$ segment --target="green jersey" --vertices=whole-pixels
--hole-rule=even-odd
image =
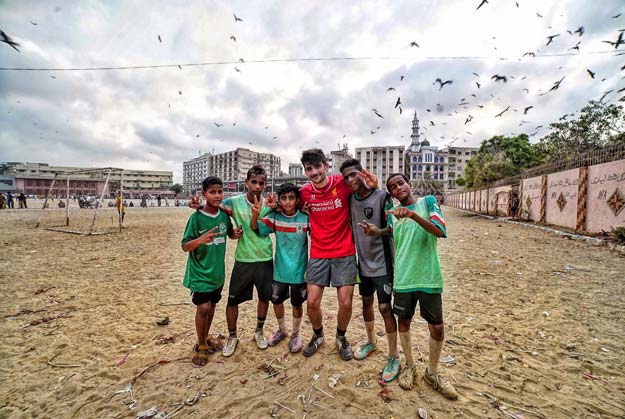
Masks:
[[[209,214],[202,210],[198,210],[189,217],[182,240],[182,244],[197,238],[216,227],[214,241],[208,244],[202,244],[194,250],[189,252],[183,283],[185,287],[196,292],[211,292],[223,286],[225,278],[225,264],[226,238],[228,230],[233,228],[230,218],[225,212],[220,210],[215,214]]]
[[[389,225],[392,229],[394,241],[395,256],[394,289],[398,293],[406,292],[421,291],[433,293],[441,293],[443,286],[443,278],[437,251],[437,238],[425,230],[416,222],[409,218],[397,218],[391,214],[389,218]],[[446,237],[446,228],[443,216],[435,197],[429,195],[420,199],[414,204],[405,207],[413,211],[423,218],[432,222],[442,231],[444,237]]]
[[[276,244],[276,252],[274,264],[274,274],[273,279],[279,282],[293,284],[300,284],[305,282],[304,278],[307,266],[308,252],[308,245],[309,219],[307,215],[298,210],[296,213],[290,216],[280,213],[273,212],[257,221],[260,235],[268,235],[275,232]]]
[[[250,228],[251,214],[251,208],[252,204],[247,200],[247,194],[242,194],[222,200],[221,206],[234,220],[237,226],[242,226],[243,234],[238,240],[235,256],[235,260],[241,262],[255,262],[268,261],[273,259],[273,249],[271,239],[266,236],[259,236]],[[263,198],[263,204],[261,208],[260,219],[271,212],[271,208],[265,206]]]

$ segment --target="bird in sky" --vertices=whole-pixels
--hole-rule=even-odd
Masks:
[[[597,74],[589,69],[586,69],[587,72],[593,80],[595,78],[595,74]]]
[[[526,115],[529,110],[533,108],[533,106],[527,106],[529,107],[525,107],[524,111],[524,115]]]
[[[400,81],[403,81],[404,77],[402,74],[400,77]]]
[[[215,122],[214,121],[214,125],[219,128],[220,127],[224,126],[222,125],[224,124],[219,124]]]
[[[478,6],[476,10],[479,10],[483,5],[488,3],[488,0],[482,0],[480,4]]]
[[[387,90],[387,92],[389,91],[393,91],[397,90],[393,87],[389,87]]]
[[[548,46],[549,44],[553,42],[554,38],[559,36],[559,34],[555,34],[557,35],[551,35],[547,37],[547,41],[548,40],[546,45]]]
[[[243,58],[239,58],[239,62],[244,63],[245,62]]]
[[[584,28],[585,27],[581,26],[575,31],[573,32],[576,33],[581,37],[584,33]]]
[[[611,17],[611,18],[615,19],[621,16],[623,14],[621,13],[620,13],[616,15]]]
[[[240,18],[236,16],[237,15],[233,13],[233,15],[236,23],[238,20],[238,22],[242,22],[244,21]]]
[[[497,117],[501,117],[504,113],[508,111],[511,106],[510,104],[509,106],[504,109],[503,111],[496,115],[494,116]]]
[[[522,90],[525,91],[528,95],[529,93],[529,89],[525,88]]]
[[[447,84],[451,84],[454,82],[451,80],[447,80],[443,82],[442,79],[438,78],[437,77],[434,84],[438,83],[439,85],[439,90],[440,90]]]
[[[606,91],[599,100],[600,104],[602,102],[605,97],[609,94],[615,90],[612,89],[607,91]]]
[[[558,81],[554,82],[554,84],[548,92],[541,94],[542,95],[543,95],[552,91],[553,91],[557,90],[560,86],[561,82],[563,81],[566,76],[564,76]]]
[[[39,25],[38,24],[37,22],[31,21],[30,22],[31,24],[35,26]]]
[[[537,17],[542,18],[543,17],[540,13],[536,13]]]
[[[504,81],[502,82],[507,83],[507,77],[504,75],[495,74],[490,78],[496,81],[494,82]]]
[[[468,123],[472,121],[473,117],[472,115],[471,117],[470,113],[466,119],[464,124],[466,125]]]
[[[527,52],[523,54],[522,57],[528,56],[535,57],[535,53],[533,52]]]
[[[418,43],[414,41],[410,42],[410,47],[420,47]]]
[[[384,118],[374,107],[372,110],[378,117],[383,118]]]
[[[241,72],[241,70],[236,67],[234,68],[236,72]]]
[[[397,108],[401,103],[400,97],[398,97],[395,105],[395,108]]]
[[[401,106],[399,106],[399,110],[400,116],[402,114],[403,110]]]
[[[476,77],[480,77],[480,75],[474,72],[472,74],[476,76]]]
[[[615,42],[609,41],[602,41],[603,43],[607,43],[611,45],[616,49],[622,44],[625,44],[625,41],[623,40],[624,32],[619,32],[619,35],[616,41]]]
[[[162,43],[162,39],[160,35],[157,35],[157,37],[160,43]]]
[[[481,85],[479,82],[475,82],[477,86],[478,89],[480,89]]]
[[[10,46],[18,52],[20,52],[20,50],[16,47],[21,46],[21,45],[13,40],[9,35],[4,32],[5,31],[0,30],[0,42],[3,42]]]
[[[236,42],[236,38],[233,34],[229,39],[234,40],[232,41]]]
[[[182,95],[182,93],[183,92],[179,91],[179,95]]]

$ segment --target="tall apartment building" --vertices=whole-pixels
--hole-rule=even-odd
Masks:
[[[107,170],[94,170],[89,173],[72,174],[72,172],[89,170],[93,168],[69,166],[53,166],[46,163],[14,162],[5,162],[3,166],[5,175],[13,176],[15,180],[15,189],[23,192],[28,195],[45,195],[48,191],[56,174],[58,176],[52,194],[58,196],[66,194],[67,186],[67,175],[70,174],[70,195],[96,195],[102,192],[107,174]],[[120,189],[122,178],[125,196],[139,196],[144,194],[168,196],[173,197],[174,193],[170,189],[173,184],[173,171],[133,170],[123,169],[123,172],[113,171],[109,179],[108,191],[114,193]]]
[[[387,178],[392,173],[404,173],[404,146],[375,146],[371,147],[366,147],[356,148],[355,154],[355,158],[359,160],[363,168],[377,176],[381,186],[383,185]]]
[[[243,181],[246,179],[247,171],[254,165],[259,164],[265,169],[269,178],[280,176],[280,171],[281,165],[279,157],[270,153],[260,153],[244,148],[238,148],[234,150],[218,154],[207,153],[191,160],[183,162],[183,186],[186,192],[191,193],[201,189],[201,184],[204,178],[208,176],[216,176],[229,183]]]
[[[456,180],[459,178],[464,177],[464,172],[466,165],[473,156],[477,155],[478,148],[472,147],[450,147],[446,150],[448,155],[447,176],[447,189],[456,189]]]

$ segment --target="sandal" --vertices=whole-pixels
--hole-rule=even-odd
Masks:
[[[208,362],[208,355],[209,355],[207,346],[201,346],[196,344],[196,347],[194,347],[195,352],[192,358],[191,362],[193,367],[200,368],[205,366]]]
[[[204,350],[206,350],[208,354],[214,354],[215,352],[215,348],[213,342],[212,344],[210,339],[208,339],[207,342],[207,348]],[[194,352],[198,352],[199,350],[199,345],[200,344],[196,343],[193,348]]]
[[[207,338],[207,344],[209,347],[209,352],[210,350],[214,351],[210,353],[213,353],[217,351],[221,351],[223,349],[223,345],[220,339]]]

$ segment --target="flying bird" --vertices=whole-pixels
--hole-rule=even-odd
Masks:
[[[473,118],[474,117],[469,114],[467,118],[466,119],[464,124],[466,125],[467,123],[471,122],[471,121]]]
[[[398,97],[395,105],[395,108],[397,108],[401,103],[400,97]]]
[[[542,18],[543,16],[541,14],[537,13],[536,12],[537,17]]]
[[[387,90],[388,93],[388,91],[392,91],[397,90],[393,87],[389,87]]]
[[[553,91],[557,90],[560,86],[561,82],[563,81],[566,76],[563,76],[559,81],[553,83],[555,84],[551,87],[551,88],[548,93],[552,91]]]
[[[418,47],[418,48],[420,47],[418,43],[414,41],[410,42],[410,47]]]
[[[3,42],[10,46],[18,52],[20,52],[20,50],[16,47],[21,46],[21,45],[13,40],[10,36],[5,33],[4,31],[0,30],[0,42]]]
[[[501,117],[504,113],[508,111],[511,105],[508,106],[508,107],[503,110],[503,111],[496,115],[494,116],[497,117]]]
[[[232,41],[236,42],[236,38],[233,34],[229,39],[234,40]]]
[[[239,62],[244,63],[245,62],[243,58],[239,58]]]
[[[182,95],[182,93],[183,92],[179,91],[179,95]]]
[[[495,80],[495,82],[504,81],[502,82],[507,83],[507,77],[504,75],[495,74],[490,78]]]
[[[535,57],[535,53],[533,52],[527,52],[523,54],[522,57],[528,56]]]
[[[219,124],[215,122],[214,121],[214,125],[219,128],[220,127],[224,126],[222,125],[224,124]]]
[[[399,110],[400,116],[402,114],[403,110],[401,106],[399,106]]]
[[[162,43],[162,39],[160,35],[157,35],[157,37],[160,43]]]
[[[533,108],[533,106],[529,106],[525,108],[524,111],[524,115],[526,115],[529,110]]]
[[[595,74],[597,74],[589,69],[586,69],[587,72],[593,80],[595,78]]]
[[[481,86],[482,85],[478,82],[475,82],[477,86],[478,90]]]
[[[529,93],[529,89],[525,88],[522,90],[525,91],[528,95]]]
[[[30,21],[31,24],[35,26],[39,25],[38,24],[37,22]]]
[[[603,43],[607,43],[611,45],[616,49],[622,44],[625,44],[625,40],[624,42],[623,37],[624,32],[619,32],[619,35],[616,41],[615,42],[607,41],[602,41]]]
[[[236,16],[237,15],[233,13],[233,15],[236,23],[237,21],[242,22],[244,21],[240,18]]]
[[[234,68],[236,72],[241,72],[241,70],[236,67]]]
[[[554,35],[552,35],[547,37],[548,41],[546,45],[548,46],[551,42],[552,43],[554,38],[560,35],[558,34]]]
[[[404,77],[403,75],[401,76],[400,77],[400,81],[403,81]]]
[[[182,69],[181,65],[178,65],[179,69],[182,70]]]
[[[616,15],[611,17],[611,18],[615,19],[621,16],[623,14],[621,13],[620,13]]]
[[[488,3],[488,0],[482,0],[480,4],[478,6],[476,10],[479,10],[484,4]]]
[[[585,27],[581,26],[575,31],[573,32],[579,34],[580,38],[584,33],[584,28]]]
[[[612,89],[607,91],[606,91],[599,100],[600,104],[602,102],[605,97],[609,94],[615,90]]]
[[[374,107],[372,110],[378,117],[383,118],[384,118]]]
[[[439,90],[440,90],[447,84],[451,84],[454,82],[451,80],[447,80],[443,82],[442,79],[438,78],[435,80],[435,84],[438,83],[439,85]]]

